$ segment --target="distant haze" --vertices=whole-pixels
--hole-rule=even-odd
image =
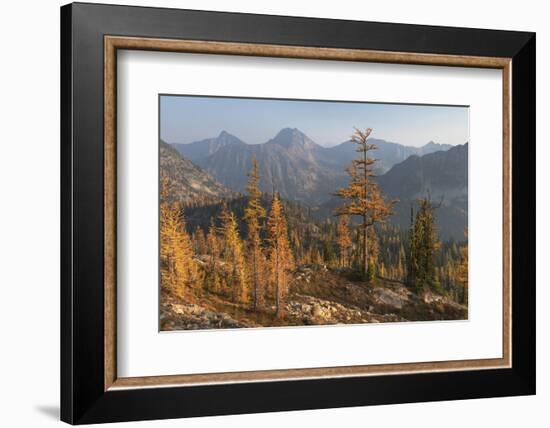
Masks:
[[[411,146],[420,147],[431,141],[438,143],[455,145],[463,144],[469,140],[469,120],[468,107],[460,106],[447,106],[320,101],[310,101],[189,96],[162,95],[160,99],[160,135],[163,140],[172,143],[189,143],[218,135],[224,130],[238,137],[248,144],[258,144],[266,142],[282,128],[298,128],[318,144],[325,146],[333,146],[350,139],[354,127],[365,128],[373,128],[372,137]]]

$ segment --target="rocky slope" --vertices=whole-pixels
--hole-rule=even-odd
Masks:
[[[247,327],[290,326],[373,323],[419,321],[467,319],[467,308],[454,302],[442,295],[430,291],[417,295],[398,282],[378,279],[374,287],[367,287],[364,283],[348,279],[349,271],[331,271],[321,267],[301,266],[295,272],[289,296],[285,305],[286,316],[281,320],[274,317],[275,306],[269,305],[261,312],[255,312],[225,300],[217,295],[205,294],[192,298],[193,302],[182,302],[169,296],[162,298],[161,311],[161,330],[240,328]]]
[[[170,190],[170,195],[172,199],[182,202],[189,202],[196,199],[216,198],[225,197],[233,193],[214,179],[206,172],[188,160],[183,158],[172,146],[160,140],[160,170],[162,175],[168,179],[168,183]]]

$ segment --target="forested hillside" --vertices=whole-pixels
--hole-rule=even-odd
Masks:
[[[161,326],[163,330],[205,328],[462,319],[467,318],[467,235],[464,227],[458,239],[442,239],[439,228],[447,189],[465,185],[461,177],[452,177],[443,155],[449,152],[456,157],[451,163],[459,162],[467,146],[410,158],[388,170],[388,179],[377,177],[377,145],[369,138],[371,129],[354,133],[355,158],[338,174],[342,178],[327,197],[333,205],[330,209],[305,202],[280,191],[279,184],[268,171],[281,166],[277,157],[261,162],[255,155],[264,153],[255,148],[244,156],[236,169],[229,158],[232,179],[239,186],[226,189],[206,173],[161,142],[160,260],[161,278]],[[285,150],[285,156],[293,159],[292,166],[307,175],[300,167],[321,161],[311,153],[316,144],[295,130],[288,130],[264,145],[278,147],[269,153]],[[241,143],[226,135],[222,145],[209,141],[201,155],[212,156],[234,147],[241,147]],[[449,174],[448,180],[428,182],[427,175],[416,177],[417,168]],[[388,191],[402,179],[411,190],[404,193]],[[391,221],[405,209],[408,221]],[[189,180],[181,165],[186,165],[194,180]],[[271,187],[261,186],[267,176],[271,178]],[[290,169],[282,175],[294,174]]]

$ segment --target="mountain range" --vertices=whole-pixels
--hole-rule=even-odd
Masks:
[[[398,199],[399,203],[395,205],[393,217],[389,221],[402,227],[407,227],[410,223],[410,208],[415,205],[417,199],[428,196],[436,207],[436,220],[442,239],[454,238],[463,241],[468,221],[468,144],[455,146],[444,152],[436,152],[421,156],[413,155],[393,167],[385,174],[377,178],[381,190],[388,197]]]
[[[388,219],[389,223],[400,226],[403,231],[408,229],[411,219],[411,207],[416,208],[417,200],[424,197],[429,197],[436,208],[436,222],[441,239],[453,238],[458,241],[463,240],[468,221],[468,144],[454,146],[449,150],[430,153],[423,156],[413,155],[404,161],[393,166],[388,172],[375,178],[384,196],[389,199],[398,200],[393,209],[393,215]],[[318,219],[328,218],[342,202],[340,198],[333,196],[314,210],[314,216]]]
[[[199,195],[206,197],[226,197],[237,192],[244,193],[253,155],[257,158],[261,175],[260,187],[265,192],[271,192],[274,187],[283,198],[300,203],[310,208],[313,215],[319,219],[332,217],[335,208],[341,204],[341,200],[333,195],[336,188],[346,185],[348,177],[345,169],[357,155],[354,142],[348,141],[330,148],[320,146],[297,129],[285,128],[264,144],[248,144],[225,131],[216,137],[188,144],[167,144],[161,140],[161,167],[177,183],[181,193],[177,198],[187,201]],[[429,196],[437,207],[436,221],[442,239],[452,238],[462,240],[467,226],[468,192],[468,144],[456,146],[438,144],[431,142],[421,147],[412,147],[382,140],[368,139],[379,147],[374,153],[378,161],[377,180],[384,195],[390,198],[399,200],[389,221],[406,229],[410,222],[410,210],[418,198]]]
[[[329,200],[333,191],[347,182],[347,176],[345,169],[357,155],[353,141],[347,141],[332,147],[322,147],[296,128],[284,128],[273,138],[262,144],[248,144],[228,132],[223,131],[216,137],[187,144],[173,144],[180,154],[208,172],[217,180],[225,186],[239,192],[243,192],[247,182],[246,171],[250,170],[252,156],[256,156],[262,176],[260,187],[263,191],[271,191],[274,185],[282,197],[312,205],[321,204]],[[378,158],[376,173],[381,174],[386,172],[394,165],[413,155],[420,155],[447,150],[453,146],[431,142],[421,147],[412,147],[377,139],[370,139],[378,148],[374,154]]]

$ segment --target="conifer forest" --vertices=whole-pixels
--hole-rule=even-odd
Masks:
[[[450,145],[431,142],[420,147],[402,145],[374,138],[366,120],[349,129],[350,138],[340,145],[327,148],[318,144],[297,128],[285,128],[264,144],[248,144],[226,131],[204,140],[182,144],[160,140],[159,209],[160,330],[182,330],[454,320],[468,319],[467,143]]]

